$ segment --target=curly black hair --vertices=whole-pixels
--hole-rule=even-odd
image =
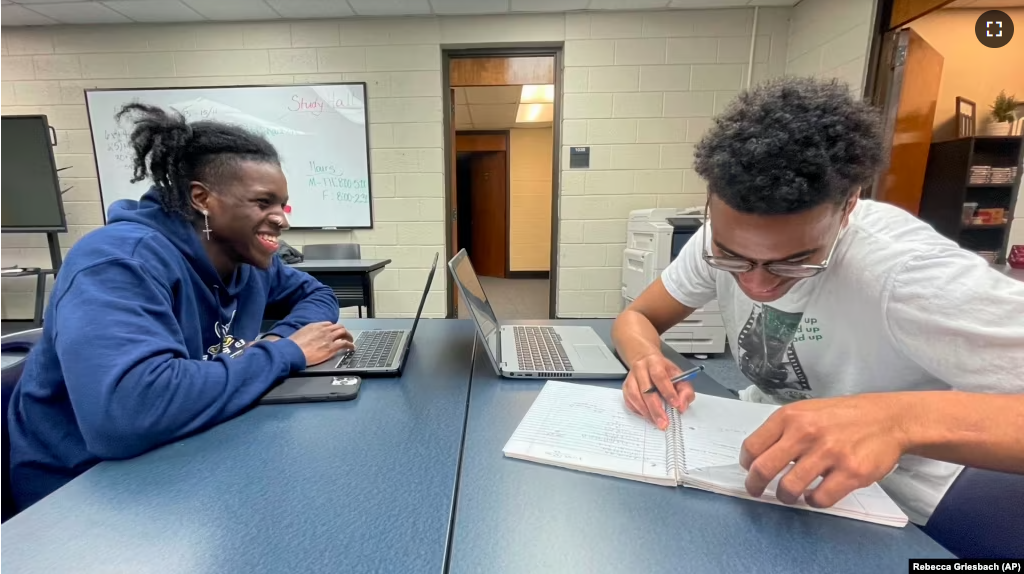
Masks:
[[[881,164],[883,151],[879,113],[868,104],[853,100],[847,85],[839,81],[796,77],[785,77],[772,80],[740,93],[721,115],[715,118],[713,125],[696,146],[694,168],[708,183],[709,191],[735,210],[746,213],[769,215],[797,213],[830,202],[840,206],[860,186],[870,183]]]
[[[240,161],[256,161],[281,165],[277,150],[264,138],[237,126],[211,121],[189,123],[181,113],[139,103],[131,103],[122,107],[115,117],[118,122],[125,116],[134,124],[129,139],[134,152],[132,184],[150,177],[158,191],[161,204],[166,211],[191,219],[196,215],[191,205],[190,182],[199,181],[215,187],[218,182],[231,175]]]

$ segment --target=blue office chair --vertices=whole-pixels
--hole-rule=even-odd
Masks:
[[[946,493],[922,530],[952,553],[961,558],[1010,559],[1024,557],[1024,476],[973,468],[964,468]]]
[[[4,364],[0,373],[2,377],[2,414],[4,418],[2,426],[2,462],[4,470],[2,480],[2,516],[0,522],[4,522],[16,513],[12,486],[10,482],[10,446],[7,417],[10,399],[24,369],[28,353],[41,337],[42,329],[33,330],[17,333],[0,338],[0,355],[3,355]]]

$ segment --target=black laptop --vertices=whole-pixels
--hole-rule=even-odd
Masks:
[[[410,329],[373,329],[352,332],[355,344],[355,351],[345,351],[324,362],[301,371],[298,376],[338,375],[349,374],[368,376],[396,376],[400,375],[421,315],[427,299],[440,255],[436,252],[414,321]]]

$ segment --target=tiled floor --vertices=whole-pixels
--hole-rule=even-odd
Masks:
[[[506,279],[487,277],[480,277],[483,288],[499,320],[528,319],[549,319],[548,307],[549,299],[549,281],[545,279]],[[464,303],[460,301],[459,308],[459,318],[468,318],[468,311]]]

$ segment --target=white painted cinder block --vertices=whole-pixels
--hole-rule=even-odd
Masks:
[[[640,73],[640,91],[657,91],[662,92],[685,91],[690,88],[691,67],[687,65],[659,65],[655,66],[642,66]]]
[[[604,265],[606,254],[604,245],[570,244],[560,246],[559,262],[566,267],[600,267]]]
[[[589,68],[575,68],[565,68],[563,72],[563,92],[568,93],[576,93],[588,91],[589,77]]]
[[[636,141],[638,143],[670,143],[684,140],[687,127],[687,120],[682,118],[661,118],[657,119],[639,119]]]
[[[407,123],[442,122],[442,99],[438,97],[418,97],[416,98],[374,98],[369,100],[369,116],[372,123]]]
[[[735,64],[719,64],[715,65],[696,65],[692,66],[691,89],[696,91],[713,90],[736,90],[740,88],[743,80],[743,66]]]
[[[628,119],[594,119],[588,121],[587,136],[586,144],[595,144],[637,143],[637,125],[636,120]]]
[[[635,192],[638,194],[649,195],[679,195],[682,191],[683,172],[679,169],[661,169],[657,170],[643,170],[635,172]]]
[[[342,74],[344,81],[366,82],[367,86],[367,94],[371,101],[376,98],[385,98],[391,96],[391,79],[394,74],[387,72],[349,72]]]
[[[607,66],[615,64],[615,40],[572,40],[565,42],[564,51],[565,67],[594,66]]]
[[[616,118],[655,118],[662,117],[663,109],[663,95],[659,93],[620,93],[614,95],[612,110],[612,116]]]
[[[587,13],[565,13],[565,40],[585,39],[590,37],[590,30],[591,14]],[[542,3],[545,0],[537,0]],[[582,5],[585,9],[586,4]]]
[[[639,38],[642,34],[642,24],[643,16],[639,13],[595,13],[590,16],[590,38]]]
[[[585,91],[594,92],[626,92],[637,91],[639,84],[640,68],[636,66],[611,66],[609,67],[597,67],[589,69],[589,80]]]
[[[611,152],[611,169],[629,169],[629,170],[658,168],[660,164],[660,146],[653,144],[636,144],[634,145],[613,145]]]
[[[243,26],[232,24],[222,25],[214,24],[212,25],[202,25],[195,27],[196,37],[196,49],[201,50],[217,50],[240,49],[244,48],[244,30]]]
[[[441,96],[441,75],[436,71],[407,71],[405,72],[394,72],[390,74],[391,96],[396,97]]]
[[[211,52],[206,51],[180,52],[174,54],[175,68],[178,75],[185,76],[255,75],[269,73],[269,58],[267,50],[230,50]]]
[[[315,73],[318,71],[317,58],[317,51],[313,48],[291,48],[287,49],[277,49],[269,50],[269,60],[270,72],[274,74],[297,73]]]
[[[443,134],[442,125],[436,121],[431,123],[404,123],[394,124],[394,139],[393,146],[405,148],[425,148],[434,147],[439,148],[443,147]]]
[[[643,37],[683,37],[694,36],[697,32],[694,28],[693,20],[690,15],[689,11],[673,11],[669,12],[653,12],[644,14],[642,32]]]
[[[276,48],[292,47],[291,30],[290,24],[273,22],[274,23],[265,23],[245,25],[243,29],[243,47],[247,49]]]
[[[400,173],[394,175],[395,179],[396,193],[397,197],[442,197],[444,189],[443,174],[439,173]]]
[[[584,243],[599,243],[603,244],[624,242],[626,237],[626,230],[627,220],[625,218],[617,220],[591,221],[584,222],[583,227],[583,239]]]
[[[662,39],[631,39],[629,40],[615,40],[614,65],[666,64],[666,41]]]
[[[715,93],[709,92],[666,92],[664,96],[664,117],[699,117],[712,115],[715,103]]]
[[[60,82],[56,81],[18,81],[16,82],[4,82],[4,89],[3,102],[4,106],[15,104],[20,101],[34,105],[51,104],[61,104]],[[6,79],[6,68],[4,68],[4,76]]]
[[[366,70],[366,57],[365,48],[359,47],[333,47],[329,48],[318,48],[318,72],[361,72]]]
[[[612,108],[613,94],[565,94],[563,101],[563,118],[570,119],[608,118],[612,117]]]
[[[564,18],[562,14],[523,14],[525,15],[444,17],[440,19],[441,44],[471,44],[503,42],[559,42],[565,40]]]
[[[50,54],[54,52],[52,37],[49,33],[44,32],[42,33],[32,30],[20,30],[16,28],[8,28],[3,31],[4,42],[7,49],[6,54],[13,55],[27,55]]]
[[[3,56],[0,60],[0,69],[2,69],[2,77],[4,81],[25,80],[30,80],[35,79],[35,73],[32,56]]]
[[[423,45],[421,46],[382,46],[366,48],[365,57],[367,71],[401,71],[424,70],[440,70],[440,51],[437,45]]]
[[[625,195],[634,193],[634,171],[588,171],[585,176],[584,191],[585,195]]]
[[[78,55],[41,55],[32,57],[32,61],[35,71],[35,79],[72,79],[81,77],[81,67]]]
[[[690,38],[670,38],[667,42],[667,64],[707,64],[716,63],[718,51],[718,39],[714,37],[694,37]]]
[[[587,143],[588,127],[588,120],[563,120],[561,135],[563,144],[570,146],[575,146],[582,145]]]
[[[682,143],[676,144],[665,144],[660,147],[661,156],[660,163],[660,168],[678,168],[687,169],[692,167],[694,144]]]
[[[340,30],[337,21],[329,21],[327,22],[295,22],[290,24],[291,28],[291,45],[294,47],[323,47],[338,46],[340,43]]]

